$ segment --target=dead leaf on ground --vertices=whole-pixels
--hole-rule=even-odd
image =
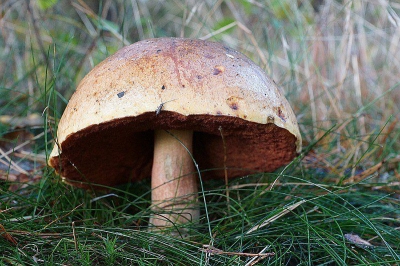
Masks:
[[[361,182],[364,179],[378,171],[382,166],[384,162],[385,161],[382,161],[368,169],[357,175],[351,177],[343,181],[344,186],[345,185],[348,184]]]
[[[30,151],[32,150],[34,135],[30,132],[24,129],[16,129],[12,131],[4,134],[0,137],[0,148],[4,151],[12,150],[15,147],[29,140],[29,144],[28,144],[24,146],[24,150]]]
[[[0,176],[1,176],[0,180],[4,178],[6,180],[12,182],[9,187],[8,190],[14,192],[26,187],[31,184],[37,183],[41,179],[41,175],[30,175],[20,174],[16,175],[12,174],[4,175],[0,169]]]
[[[359,236],[355,234],[345,234],[344,236],[346,240],[347,240],[353,244],[354,244],[363,248],[365,248],[372,247],[373,245],[367,241],[363,239]]]
[[[5,239],[12,244],[16,246],[18,244],[14,237],[11,236],[6,230],[2,224],[0,224],[0,236],[1,236]]]

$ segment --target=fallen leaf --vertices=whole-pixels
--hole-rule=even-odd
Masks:
[[[1,134],[0,141],[0,148],[4,151],[12,150],[15,147],[29,140],[29,144],[28,144],[24,146],[24,150],[29,151],[33,150],[32,149],[33,142],[30,140],[33,140],[34,136],[32,133],[23,129],[16,129],[9,132],[2,135]]]
[[[357,175],[351,177],[343,181],[344,186],[345,185],[348,184],[361,182],[361,181],[379,170],[382,166],[384,162],[385,161],[382,161],[368,169]]]
[[[370,247],[374,246],[373,245],[367,241],[363,239],[359,236],[355,234],[345,234],[344,236],[346,240],[347,240],[353,244],[354,244],[361,247],[365,248]]]
[[[40,175],[36,175],[28,176],[24,174],[20,174],[16,175],[8,175],[11,176],[14,182],[12,182],[8,189],[10,191],[15,192],[24,188],[28,186],[28,184],[33,184],[39,182],[39,181],[41,177]]]
[[[1,236],[11,243],[16,246],[18,244],[14,237],[11,236],[6,230],[2,224],[0,224],[0,236]]]

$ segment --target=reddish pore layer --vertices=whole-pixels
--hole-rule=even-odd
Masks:
[[[173,112],[163,111],[157,115],[153,112],[134,117],[127,117],[88,127],[71,135],[60,145],[62,152],[61,156],[50,158],[50,164],[69,182],[87,182],[104,185],[111,186],[139,180],[146,177],[150,177],[153,158],[154,129],[177,130],[189,129],[194,131],[193,140],[193,151],[194,157],[201,170],[207,170],[201,176],[208,178],[224,178],[224,154],[222,135],[226,144],[226,164],[229,178],[259,172],[270,172],[292,161],[296,154],[296,138],[288,131],[273,124],[259,124],[234,117],[202,115],[183,116]],[[85,188],[85,184],[75,183],[74,184]]]

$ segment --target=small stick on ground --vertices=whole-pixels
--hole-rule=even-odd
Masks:
[[[268,257],[273,256],[276,254],[274,252],[266,253],[252,253],[234,252],[229,252],[221,250],[217,248],[213,247],[209,245],[203,245],[203,248],[200,248],[200,251],[213,254],[228,255],[238,256],[255,257]]]
[[[74,245],[77,252],[78,250],[78,246],[76,234],[75,227],[75,223],[73,220],[72,225],[72,230],[74,242]]]
[[[250,233],[259,229],[266,226],[267,225],[280,218],[288,213],[292,211],[302,204],[308,201],[304,199],[302,200],[284,208],[282,211],[264,221],[262,224],[255,226],[246,232],[246,234],[250,234]]]
[[[254,257],[249,261],[244,265],[246,266],[251,266],[255,265],[260,261],[266,258],[266,256],[257,256],[259,257]],[[261,254],[265,254],[264,252],[269,248],[271,247],[269,245],[265,247],[258,253]],[[275,256],[275,253],[274,254]]]
[[[85,203],[82,203],[80,204],[71,210],[71,211],[64,215],[54,220],[45,226],[44,227],[43,229],[45,229],[54,223],[66,217],[76,210],[76,209],[80,207]]]

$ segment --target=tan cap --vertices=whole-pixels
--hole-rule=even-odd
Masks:
[[[50,156],[49,164],[68,181],[76,181],[91,182],[104,185],[115,185],[150,176],[153,158],[153,134],[154,129],[193,130],[193,154],[201,170],[207,170],[203,176],[216,177],[223,177],[224,157],[224,149],[220,127],[226,144],[226,165],[229,169],[228,174],[230,178],[257,172],[272,171],[290,162],[301,151],[301,138],[296,118],[289,104],[281,91],[272,80],[268,78],[262,69],[244,55],[219,43],[199,40],[178,38],[161,38],[141,41],[123,48],[95,67],[81,82],[68,104],[58,126],[57,142]]]

